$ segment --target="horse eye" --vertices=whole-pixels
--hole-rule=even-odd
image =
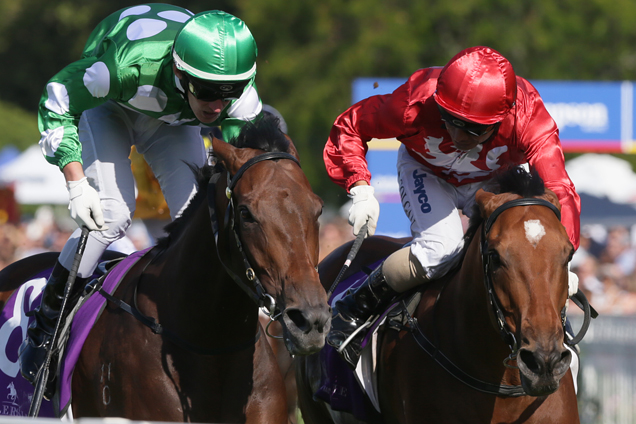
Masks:
[[[254,218],[248,209],[244,207],[241,207],[239,210],[239,214],[242,221],[253,222],[254,222]]]
[[[501,265],[501,259],[498,252],[496,250],[492,250],[488,252],[488,253],[492,267],[496,269],[500,267]]]

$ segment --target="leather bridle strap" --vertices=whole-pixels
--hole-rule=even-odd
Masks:
[[[273,297],[266,292],[249,261],[243,248],[241,240],[235,228],[233,216],[233,190],[239,180],[251,166],[263,161],[285,159],[291,160],[300,166],[299,162],[293,155],[282,152],[269,152],[254,157],[245,162],[231,179],[228,170],[227,175],[228,181],[225,194],[229,201],[225,211],[223,225],[219,224],[220,220],[216,208],[216,185],[220,183],[220,172],[213,175],[209,181],[208,190],[208,204],[218,259],[226,271],[240,288],[260,307],[265,307],[271,317],[279,316],[280,311]],[[243,269],[235,272],[224,259],[219,244],[219,238],[221,231],[226,229],[232,230],[233,239],[242,259]]]
[[[493,211],[482,226],[481,242],[480,246],[484,276],[484,281],[489,301],[495,317],[501,337],[508,345],[512,352],[510,358],[515,358],[518,350],[518,344],[514,335],[510,330],[507,324],[498,298],[495,291],[492,279],[492,267],[488,250],[487,236],[497,218],[505,211],[511,208],[519,206],[530,206],[537,205],[547,207],[553,211],[560,221],[561,215],[559,209],[551,203],[543,199],[537,198],[523,198],[510,201],[503,204]]]
[[[250,159],[244,163],[233,177],[228,185],[229,190],[233,190],[236,185],[238,181],[248,169],[256,163],[268,160],[289,159],[296,163],[300,166],[299,161],[292,155],[288,153],[280,152],[269,152],[254,157]]]

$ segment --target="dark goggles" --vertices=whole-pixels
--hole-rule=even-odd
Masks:
[[[441,120],[457,128],[462,130],[475,137],[481,137],[493,130],[493,126],[498,124],[492,124],[488,125],[472,123],[458,118],[452,115],[447,111],[440,106],[438,106],[441,116]]]
[[[249,80],[241,81],[215,82],[203,80],[186,74],[185,81],[187,90],[191,92],[196,99],[204,101],[229,100],[239,99],[243,93],[245,88],[249,82]]]

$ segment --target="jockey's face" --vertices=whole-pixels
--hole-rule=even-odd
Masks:
[[[219,117],[221,113],[230,102],[230,100],[222,100],[222,99],[211,101],[202,100],[196,99],[192,93],[188,91],[188,101],[191,109],[198,120],[202,123],[208,124],[214,122]]]
[[[493,125],[484,133],[480,136],[473,135],[447,122],[443,122],[449,134],[454,145],[458,150],[467,151],[472,149],[488,140],[492,135],[496,125]]]

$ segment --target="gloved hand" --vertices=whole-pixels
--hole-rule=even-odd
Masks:
[[[362,185],[351,188],[350,193],[353,203],[349,211],[349,215],[348,220],[349,224],[353,226],[353,234],[357,235],[364,224],[368,222],[367,236],[373,235],[376,229],[380,211],[379,203],[374,196],[374,187],[367,185]]]
[[[86,176],[78,181],[68,181],[67,184],[70,199],[69,208],[71,216],[77,223],[80,227],[84,226],[92,231],[96,230],[101,231],[108,229],[105,224],[98,194],[94,188],[89,185]]]

